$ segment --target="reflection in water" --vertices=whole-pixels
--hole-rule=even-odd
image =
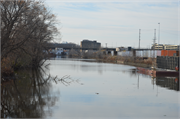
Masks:
[[[144,119],[148,118],[153,119],[158,119],[165,118],[165,116],[170,119],[177,119],[179,106],[178,101],[178,94],[179,92],[171,90],[167,90],[167,88],[161,88],[160,86],[156,85],[156,81],[154,81],[154,91],[151,82],[151,76],[137,73],[134,67],[129,66],[125,65],[104,63],[88,62],[72,59],[63,60],[59,59],[57,60],[49,60],[50,66],[50,71],[51,75],[56,75],[61,77],[65,74],[71,75],[74,78],[80,79],[83,83],[83,85],[79,85],[63,86],[52,84],[54,89],[60,89],[61,91],[60,103],[55,104],[60,108],[54,108],[52,117],[46,117],[53,119],[57,118],[68,119],[75,119],[73,118],[82,119],[90,118],[97,119],[101,118],[116,119],[114,118],[121,119],[128,118],[135,119],[133,118]],[[99,71],[103,72],[101,75]]]
[[[151,77],[152,81],[151,84],[152,82],[153,88],[154,90],[154,85],[160,86],[171,90],[179,91],[179,77],[152,77],[148,75],[140,73],[137,71],[135,70],[137,69],[133,69],[129,71],[125,71],[128,72],[129,72],[131,76],[132,76],[138,75],[138,81],[137,86],[138,84],[138,90],[139,88],[139,76],[140,74],[145,77]]]
[[[164,114],[168,118],[177,119],[179,106],[177,97],[179,92],[170,90],[165,90],[172,86],[177,87],[172,89],[180,89],[174,83],[179,83],[178,79],[173,79],[174,81],[167,79],[161,79],[161,81],[157,78],[152,79],[153,86],[156,85],[154,91],[152,88],[150,75],[141,74],[137,73],[136,69],[132,69],[133,67],[122,65],[103,63],[87,62],[67,59],[67,60],[54,59],[48,61],[51,65],[49,66],[50,70],[49,69],[50,74],[54,76],[63,77],[60,79],[51,77],[51,76],[44,73],[49,71],[37,70],[21,71],[17,72],[18,77],[14,80],[2,84],[1,89],[1,117],[18,118],[26,118],[24,117],[33,118],[60,118],[64,119],[67,118],[71,119],[78,118],[84,119],[85,118],[111,118],[115,117],[123,119],[127,117],[134,118],[146,119],[147,117],[155,119],[164,118]],[[65,86],[74,81],[68,75],[76,79],[80,79],[83,83],[80,85]],[[60,87],[61,95],[56,92]],[[58,81],[65,84],[66,85],[61,85]],[[167,88],[160,88],[161,85]],[[60,103],[56,102],[60,98]],[[102,71],[103,75],[100,74]],[[53,111],[53,115],[51,115]]]
[[[156,85],[167,88],[171,90],[179,91],[179,78],[177,77],[156,77]]]
[[[46,75],[42,69],[38,69],[36,70],[28,70],[18,71],[17,73],[18,77],[16,77],[16,80],[12,80],[1,84],[1,118],[26,118],[24,117],[33,118],[41,118],[47,115],[47,114],[51,115],[52,111],[49,107],[53,106],[58,99],[58,97],[54,95],[50,95],[51,83],[51,82],[56,80],[49,75]],[[44,110],[46,106],[47,110]]]
[[[139,88],[139,73],[138,75],[138,90]]]

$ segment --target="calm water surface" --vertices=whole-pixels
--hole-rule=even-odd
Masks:
[[[134,71],[135,67],[124,65],[117,64],[103,63],[91,62],[94,60],[88,60],[84,61],[76,59],[58,58],[54,58],[46,62],[51,64],[49,67],[49,71],[52,76],[58,76],[59,78],[64,76],[69,75],[71,79],[67,79],[67,81],[73,80],[70,85],[67,86],[61,83],[52,83],[51,94],[58,96],[58,100],[52,108],[52,113],[46,116],[46,118],[56,119],[60,118],[65,119],[124,119],[161,119],[179,119],[179,112],[180,106],[178,100],[179,91],[179,86],[175,80],[175,78],[157,78],[157,81],[149,76],[141,74],[139,74]]]
[[[64,119],[179,119],[179,112],[180,106],[178,101],[179,89],[179,79],[175,77],[158,77],[154,79],[146,75],[137,73],[134,67],[125,65],[105,63],[98,63],[93,60],[89,60],[61,58],[53,58],[45,63],[50,63],[49,67],[42,69],[25,70],[25,69],[16,72],[16,79],[1,83],[1,117],[10,118],[27,118]],[[60,78],[64,78],[64,80],[59,80]]]

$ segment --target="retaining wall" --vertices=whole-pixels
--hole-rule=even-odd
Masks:
[[[157,61],[156,59],[157,63],[156,61],[157,65],[158,68],[168,69],[175,70],[175,67],[178,66],[179,66],[179,57],[175,56],[157,56]]]

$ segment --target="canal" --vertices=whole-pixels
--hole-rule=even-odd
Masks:
[[[50,65],[43,69],[48,75],[41,75],[37,72],[33,73],[33,75],[28,71],[20,76],[24,78],[17,79],[13,85],[13,83],[3,84],[1,91],[1,98],[4,102],[0,103],[4,110],[0,112],[5,117],[9,118],[16,117],[16,118],[21,117],[56,119],[60,118],[65,119],[130,119],[178,119],[180,106],[178,98],[179,92],[179,77],[166,77],[154,78],[154,79],[147,75],[137,73],[135,67],[126,65],[107,63],[97,62],[91,59],[86,59],[60,58],[52,58],[45,63]],[[27,80],[28,77],[35,77],[35,80],[31,81]],[[37,80],[40,76],[48,80],[38,80]],[[9,113],[5,107],[5,105],[9,110]],[[8,106],[13,106],[9,109]],[[42,82],[40,83],[34,83],[36,82]]]

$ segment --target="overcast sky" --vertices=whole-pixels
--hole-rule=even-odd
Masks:
[[[180,20],[178,15],[178,11],[180,11],[180,4],[179,0],[147,0],[149,1],[142,0],[136,1],[128,0],[130,1],[117,0],[113,0],[113,2],[109,0],[92,0],[89,2],[86,0],[81,1],[73,0],[68,0],[64,1],[58,0],[46,0],[45,3],[57,17],[57,19],[60,23],[59,27],[61,34],[61,41],[59,37],[55,40],[58,42],[61,42],[65,41],[74,43],[79,44],[83,39],[96,40],[101,43],[102,46],[105,46],[106,42],[108,47],[118,47],[123,46],[128,47],[126,46],[139,47],[139,29],[141,29],[140,38],[140,44],[141,48],[149,47],[152,45],[154,36],[154,29],[156,29],[156,41],[158,44],[159,32],[160,30],[160,41],[159,39],[160,44],[179,44],[178,33],[178,19]]]

